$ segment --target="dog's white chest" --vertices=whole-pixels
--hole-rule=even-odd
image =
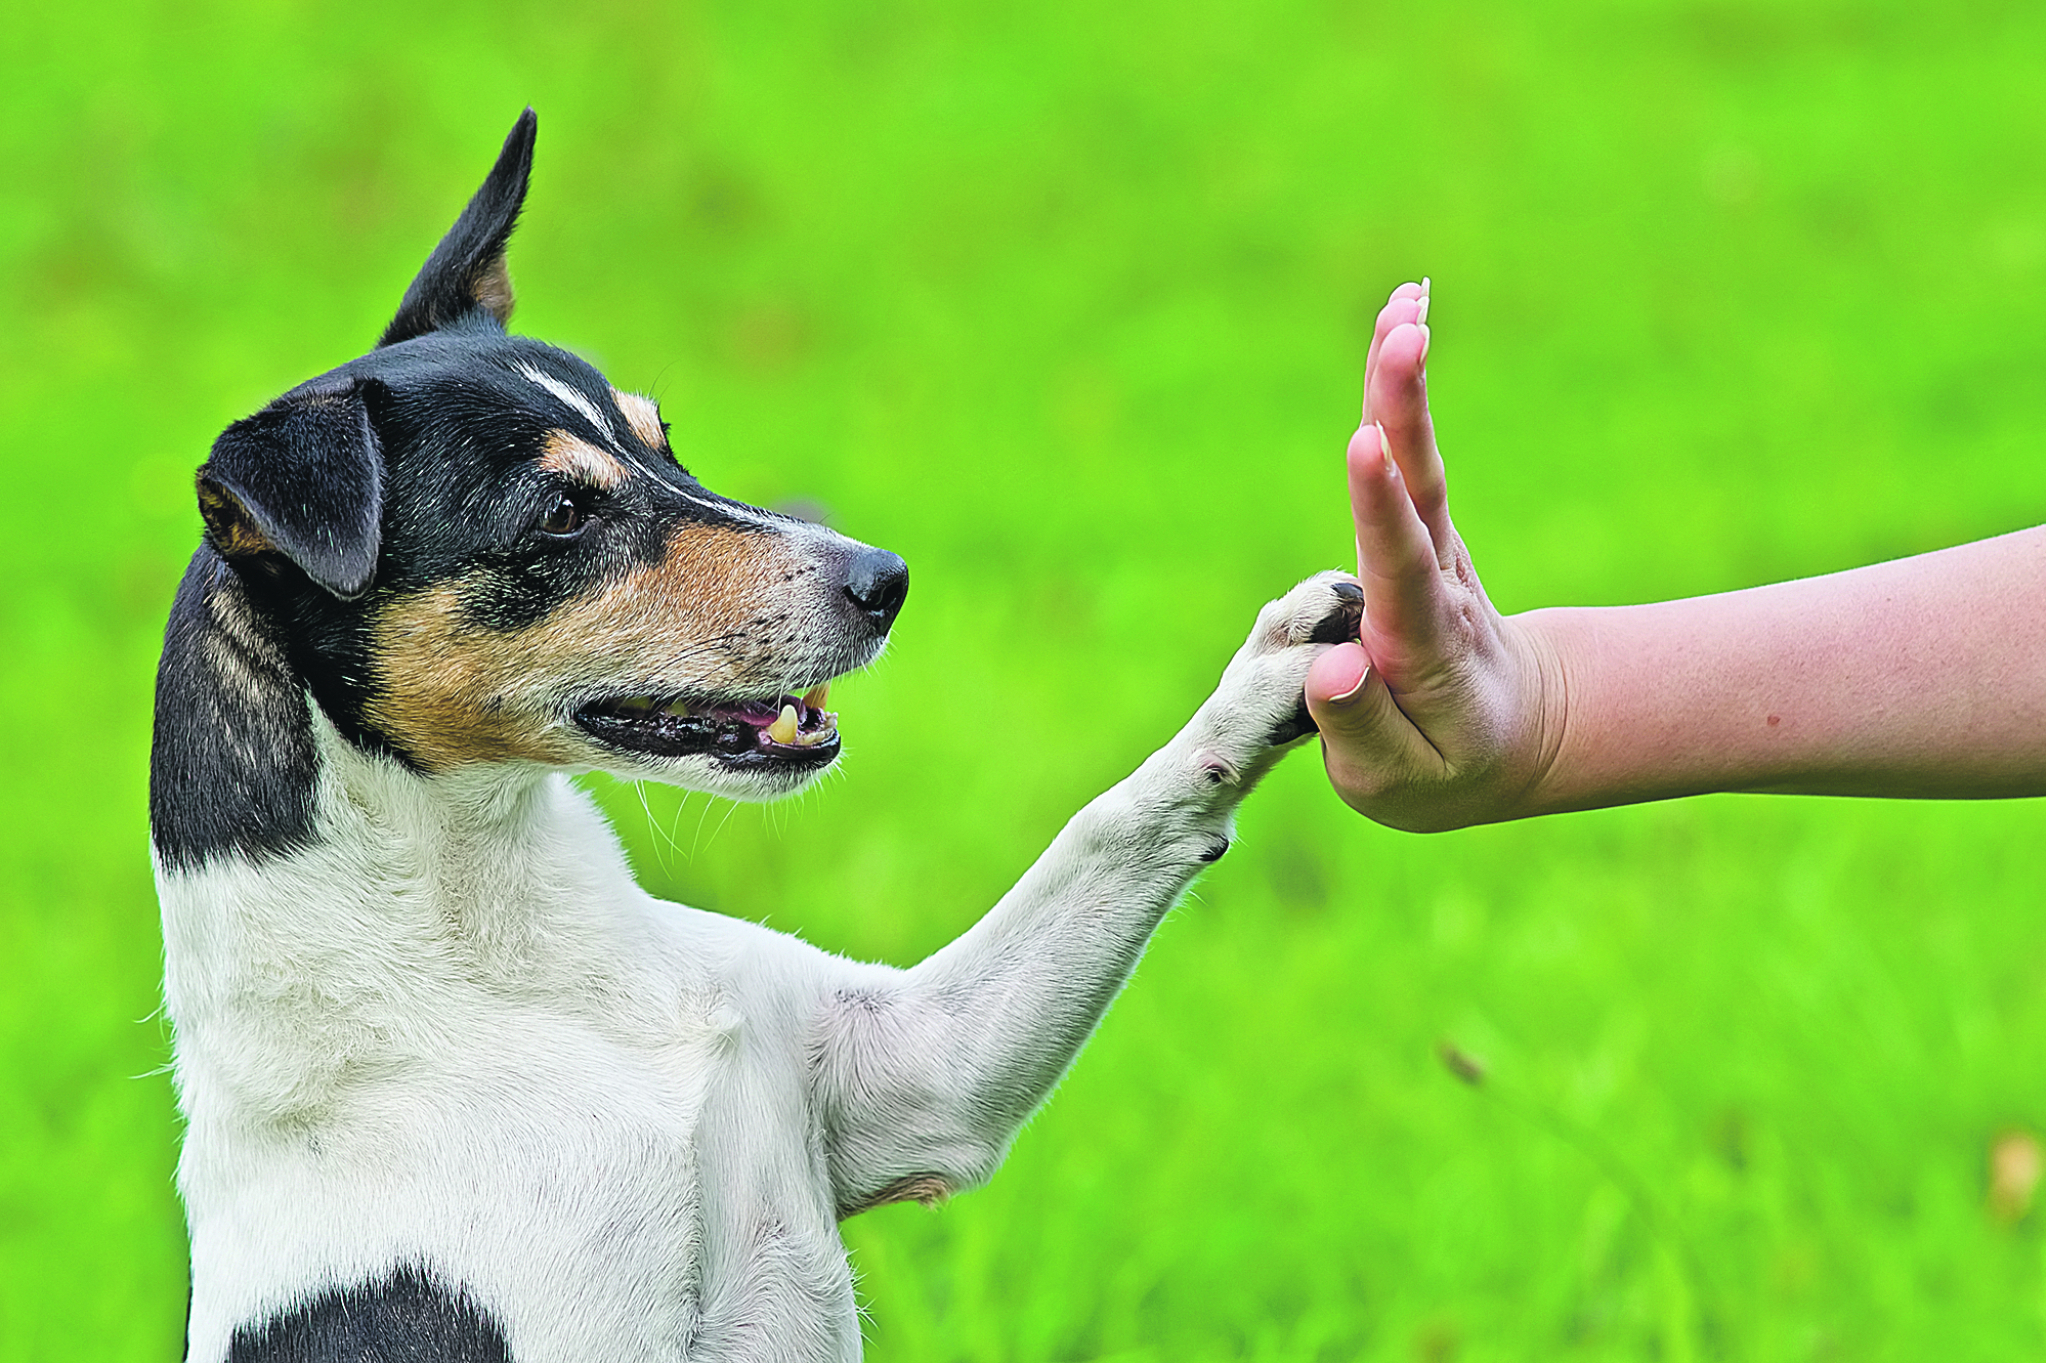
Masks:
[[[856,1351],[849,1282],[827,1196],[819,1195],[806,1139],[800,1045],[772,996],[744,998],[771,933],[650,901],[631,883],[609,834],[572,792],[555,789],[521,830],[520,849],[478,876],[372,858],[366,840],[348,837],[349,807],[330,804],[336,837],[257,874],[228,862],[193,875],[164,875],[168,1002],[178,1027],[178,1072],[189,1124],[180,1174],[194,1241],[193,1360],[225,1359],[235,1332],[302,1305],[308,1285],[376,1282],[409,1265],[459,1284],[501,1329],[519,1362],[744,1358],[745,1316],[770,1307],[752,1289],[774,1287],[776,1300],[827,1302],[843,1322],[782,1322],[777,1336],[839,1334]],[[552,915],[492,898],[492,884],[524,887],[574,910]]]
[[[251,1124],[245,1114],[196,1106],[179,1177],[190,1209],[196,1271],[193,1358],[222,1357],[233,1329],[286,1308],[306,1284],[373,1281],[396,1265],[421,1265],[462,1284],[502,1325],[518,1359],[684,1358],[701,1311],[703,1218],[699,1122],[706,1091],[715,1078],[721,1037],[707,1028],[641,1050],[553,1019],[509,1016],[453,1040],[444,1059],[383,1076],[345,1080],[341,1100],[300,1120]]]

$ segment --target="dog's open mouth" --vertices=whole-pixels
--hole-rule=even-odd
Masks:
[[[827,682],[812,688],[804,696],[784,695],[777,700],[715,701],[640,695],[599,700],[574,712],[575,723],[609,746],[657,756],[676,757],[707,754],[733,766],[823,767],[836,757],[841,747],[836,714],[822,709],[829,692]]]

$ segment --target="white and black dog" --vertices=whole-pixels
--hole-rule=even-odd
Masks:
[[[1163,914],[1228,841],[1232,807],[1305,726],[1301,682],[1319,648],[1354,631],[1362,594],[1353,579],[1324,573],[1267,607],[1211,697],[1172,741],[1076,817],[1010,893],[964,937],[908,971],[847,961],[756,925],[657,901],[638,888],[610,827],[568,774],[595,769],[744,799],[773,798],[811,782],[840,752],[825,684],[876,656],[906,595],[907,571],[896,556],[709,492],[677,463],[652,402],[617,391],[575,355],[504,331],[512,302],[503,254],[526,188],[536,122],[527,110],[481,189],[414,281],[377,347],[227,428],[197,476],[206,532],[171,611],[158,685],[151,807],[178,1089],[187,1126],[179,1172],[193,1249],[187,1357],[202,1362],[853,1360],[861,1338],[838,1220],[891,1199],[934,1199],[984,1181],[1095,1026]]]

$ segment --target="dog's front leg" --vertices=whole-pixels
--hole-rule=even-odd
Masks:
[[[824,1002],[812,1057],[826,1155],[841,1216],[904,1197],[929,1201],[983,1181],[1001,1161],[1017,1129],[1062,1075],[1135,965],[1153,929],[1198,872],[1228,849],[1234,807],[1286,746],[1309,731],[1301,701],[1306,668],[1327,644],[1356,636],[1362,593],[1346,575],[1325,572],[1267,605],[1213,693],[1183,730],[1136,771],[1077,814],[1014,888],[970,931],[914,968],[852,967]]]

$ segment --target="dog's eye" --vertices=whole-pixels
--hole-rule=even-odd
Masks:
[[[557,493],[536,526],[539,531],[550,536],[565,537],[574,535],[582,529],[586,520],[586,511],[568,493]]]

